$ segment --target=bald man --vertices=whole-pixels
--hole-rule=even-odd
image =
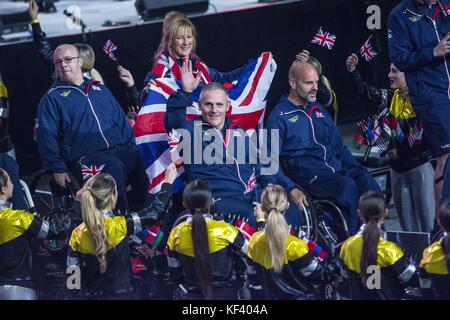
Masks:
[[[278,176],[282,176],[280,183],[285,187],[293,201],[298,205],[306,201],[302,190],[307,191],[313,198],[328,199],[339,205],[344,211],[351,234],[357,233],[359,223],[357,209],[358,199],[361,194],[369,190],[379,191],[379,187],[367,170],[356,161],[343,143],[342,138],[333,121],[323,106],[316,103],[316,96],[318,88],[319,77],[314,66],[308,63],[295,60],[290,68],[288,78],[290,89],[288,97],[283,96],[270,114],[266,128],[270,130],[279,129],[279,150],[280,160],[286,164],[286,171]]]
[[[51,171],[56,182],[60,187],[65,187],[69,179],[68,172],[73,173],[80,182],[99,172],[109,173],[115,178],[119,195],[118,200],[118,208],[124,211],[130,207],[127,201],[127,184],[131,184],[132,190],[136,197],[136,207],[142,207],[145,197],[148,181],[143,165],[136,148],[132,129],[120,105],[108,89],[99,83],[83,77],[82,68],[83,62],[76,47],[68,44],[64,44],[57,47],[53,55],[53,61],[58,79],[45,94],[40,101],[37,113],[36,126],[36,138],[44,169]]]

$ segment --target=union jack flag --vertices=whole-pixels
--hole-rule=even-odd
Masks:
[[[423,126],[420,122],[419,124],[416,123],[410,130],[408,138],[408,142],[411,149],[415,143],[420,143],[422,139],[423,130]]]
[[[81,166],[81,170],[83,177],[84,180],[86,180],[94,176],[102,171],[102,170],[105,166],[104,164],[99,166],[94,165],[90,166],[89,166],[82,164]]]
[[[372,34],[366,41],[360,49],[359,52],[361,56],[362,57],[367,61],[371,61],[377,54],[377,53],[374,49],[370,41],[372,37]]]
[[[255,228],[249,224],[248,224],[246,220],[239,218],[238,218],[234,224],[233,222],[233,224],[248,241],[256,231],[256,228]]]
[[[114,54],[114,52],[117,48],[117,47],[112,41],[108,39],[105,43],[103,47],[103,51],[105,52],[108,57],[115,61],[117,61],[117,59]]]
[[[250,192],[255,188],[256,184],[256,176],[254,172],[249,179],[246,187],[245,194]]]
[[[328,252],[316,243],[313,241],[306,238],[302,238],[307,242],[309,252],[313,254],[315,256],[321,261],[322,261],[328,256]]]
[[[321,28],[319,28],[319,29],[314,37],[311,41],[311,43],[320,45],[321,46],[325,47],[330,50],[332,49],[335,43],[336,38],[337,37],[329,32],[323,32]]]
[[[168,143],[170,148],[170,153],[173,161],[181,161],[181,157],[179,153],[178,152],[177,146],[178,146],[180,142],[180,138],[177,132],[178,131],[174,131],[169,133],[169,139]]]
[[[137,118],[134,127],[134,131],[137,147],[143,160],[150,183],[148,191],[153,194],[159,191],[163,181],[166,168],[173,160],[171,156],[171,149],[178,143],[175,136],[170,137],[164,126],[164,118],[167,100],[171,94],[181,87],[181,82],[171,78],[159,78],[155,80],[156,86],[152,84]],[[228,118],[244,129],[254,129],[263,121],[266,102],[266,96],[276,70],[276,64],[270,52],[265,52],[259,58],[248,63],[240,77],[228,91],[231,102],[231,107],[227,114]],[[197,102],[201,91],[202,83],[193,93],[194,105],[187,108],[187,119],[191,119],[200,115]],[[181,163],[178,167],[178,177],[173,186],[175,192],[182,191],[183,184],[179,176],[185,171]]]
[[[306,242],[308,247],[308,251],[318,258],[319,261],[323,261],[328,255],[327,251],[312,240],[308,239],[305,232],[298,226],[294,227],[291,226],[290,230],[290,234],[305,241]]]

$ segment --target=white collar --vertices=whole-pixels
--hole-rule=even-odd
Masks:
[[[12,203],[9,202],[5,200],[0,200],[0,210],[2,210],[8,208],[12,208]]]

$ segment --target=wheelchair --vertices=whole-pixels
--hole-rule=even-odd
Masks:
[[[75,203],[76,193],[81,187],[80,184],[74,176],[70,172],[68,173],[71,181],[66,184],[66,188],[59,187],[53,178],[52,172],[45,170],[43,170],[35,176],[30,185],[30,191],[36,210],[43,216],[53,213],[70,210]]]
[[[20,182],[20,186],[23,197],[27,206],[27,211],[31,213],[37,212],[36,211],[35,206],[30,190],[28,186],[24,181],[20,179],[19,182]]]
[[[54,180],[51,172],[44,170],[38,173],[30,183],[29,191],[34,205],[34,211],[39,213],[42,218],[45,219],[55,214],[64,214],[74,210],[78,216],[80,211],[74,207],[75,203],[76,193],[80,188],[80,185],[73,175],[69,173],[69,175],[71,182],[67,183],[65,188],[58,186]],[[65,257],[68,243],[68,239],[62,240],[46,240],[40,241],[38,250],[42,255],[47,256],[53,255],[56,257]],[[81,216],[79,221],[81,224]]]
[[[317,221],[317,229],[316,233],[317,235],[315,239],[317,243],[322,244],[330,250],[335,250],[340,248],[340,247],[350,235],[347,223],[341,209],[331,201],[322,199],[313,200],[313,205]]]
[[[332,201],[324,199],[314,199],[308,194],[303,191],[307,197],[307,201],[310,205],[306,208],[303,204],[300,211],[303,215],[304,225],[299,228],[299,232],[294,235],[298,237],[313,241],[320,246],[326,249],[330,253],[340,248],[340,247],[350,235],[347,223],[341,209],[335,204]]]

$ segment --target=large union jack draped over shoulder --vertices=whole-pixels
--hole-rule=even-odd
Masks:
[[[155,80],[156,86],[152,85],[136,120],[134,127],[134,132],[138,149],[143,160],[146,172],[150,180],[149,193],[155,193],[159,191],[163,180],[165,170],[171,162],[171,157],[169,141],[169,136],[164,126],[164,116],[168,97],[180,87],[181,83],[173,79],[165,78],[159,78]],[[240,78],[232,84],[228,90],[231,102],[231,107],[226,116],[245,129],[255,128],[263,121],[266,104],[266,97],[276,70],[276,64],[270,52],[265,52],[257,59],[250,62],[246,67]],[[197,106],[202,84],[193,93],[194,105],[187,108],[187,118],[191,119],[201,114]],[[182,183],[178,177],[174,184],[174,191],[181,191]],[[178,176],[184,172],[183,166],[178,166]],[[172,140],[171,145],[175,144]]]

